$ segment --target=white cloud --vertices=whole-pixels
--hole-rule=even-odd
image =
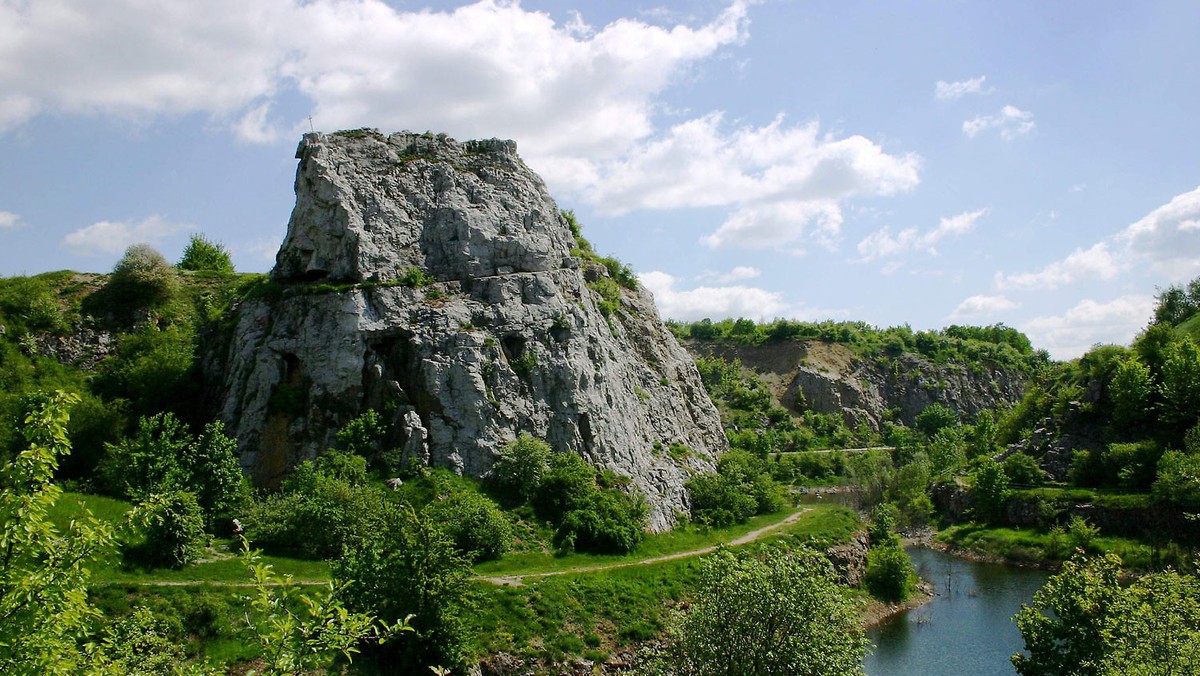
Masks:
[[[973,138],[979,133],[988,129],[997,129],[1004,140],[1011,140],[1028,133],[1034,129],[1035,123],[1031,112],[1021,110],[1013,105],[1005,105],[998,114],[987,116],[979,116],[962,123],[962,130],[968,137]]]
[[[747,266],[737,266],[726,273],[719,273],[711,271],[707,271],[696,277],[696,281],[712,281],[718,284],[726,284],[737,281],[741,281],[755,278],[761,276],[762,272],[758,268]]]
[[[954,320],[968,318],[984,318],[993,316],[998,313],[1018,308],[1019,304],[1002,295],[974,295],[963,300],[950,315],[950,319]]]
[[[938,81],[935,86],[935,97],[940,100],[954,100],[962,97],[968,94],[980,94],[984,93],[983,86],[987,76],[980,76],[965,80],[952,82]]]
[[[818,124],[786,125],[781,117],[762,127],[746,126],[727,130],[720,112],[677,124],[662,136],[630,150],[623,157],[575,169],[576,184],[567,186],[604,211],[617,214],[636,209],[662,209],[703,206],[731,206],[735,209],[717,231],[702,240],[710,246],[738,245],[757,249],[794,243],[808,235],[827,245],[839,234],[843,216],[838,201],[862,195],[890,195],[911,189],[918,183],[919,157],[889,155],[878,145],[858,135],[840,139],[820,135]]]
[[[0,230],[10,229],[18,227],[23,224],[18,214],[12,213],[13,212],[0,211]]]
[[[870,234],[858,243],[857,249],[864,262],[895,255],[909,250],[924,250],[936,255],[936,243],[949,236],[960,236],[972,230],[978,220],[989,211],[985,208],[940,219],[939,225],[923,234],[915,228],[908,228],[893,236],[887,227]]]
[[[101,221],[69,233],[63,238],[61,245],[73,253],[79,255],[116,254],[122,253],[128,246],[139,243],[152,243],[167,236],[189,229],[189,225],[166,222],[158,215],[152,215],[141,221],[127,221],[121,222]]]
[[[1087,249],[1078,249],[1064,259],[1051,263],[1038,272],[1009,275],[999,271],[995,277],[996,286],[1001,289],[1050,289],[1088,279],[1111,279],[1126,267],[1111,251],[1107,243],[1101,242]]]
[[[663,317],[683,321],[694,321],[705,318],[720,319],[730,317],[743,317],[758,320],[767,320],[785,315],[791,309],[780,293],[740,285],[711,287],[702,286],[687,290],[677,288],[679,280],[671,275],[660,271],[638,274],[639,281],[654,294],[655,303]]]
[[[115,115],[137,119],[197,112],[212,115],[244,139],[264,142],[278,137],[266,123],[267,105],[293,88],[313,101],[313,117],[320,128],[376,126],[386,130],[438,130],[460,137],[503,135],[520,140],[527,158],[617,154],[651,132],[657,94],[697,62],[747,37],[747,2],[734,0],[715,18],[704,24],[662,26],[625,18],[595,29],[578,16],[558,26],[546,13],[525,10],[516,2],[486,0],[449,10],[400,11],[379,0],[213,0],[203,3],[146,2],[142,0],[42,0],[0,4],[0,92],[0,133],[42,112]],[[306,126],[294,119],[284,126]]]
[[[1200,273],[1200,186],[1194,190],[1176,196],[1167,204],[1157,208],[1113,238],[1115,243],[1126,248],[1129,254],[1147,261],[1156,272],[1172,279],[1187,279]]]
[[[1033,344],[1046,349],[1057,359],[1068,359],[1078,357],[1096,344],[1129,344],[1138,332],[1145,327],[1152,314],[1155,302],[1153,296],[1141,295],[1125,295],[1103,304],[1090,299],[1082,301],[1061,315],[1037,317],[1018,327],[1029,335]]]

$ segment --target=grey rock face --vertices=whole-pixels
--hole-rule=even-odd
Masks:
[[[894,412],[896,421],[911,426],[925,407],[936,402],[956,411],[963,421],[971,420],[980,411],[1014,403],[1023,395],[1027,380],[1021,373],[992,368],[973,371],[957,364],[935,364],[916,354],[901,354],[890,367],[859,359],[847,346],[811,340],[802,342],[786,342],[758,347],[697,343],[689,347],[696,352],[741,360],[744,365],[754,369],[766,378],[783,406],[795,410],[805,408],[821,413],[841,415],[852,428],[863,424],[875,431]]]
[[[334,432],[364,409],[393,410],[391,445],[410,457],[476,477],[487,476],[498,449],[524,432],[546,439],[556,450],[581,454],[593,464],[629,476],[650,503],[652,528],[667,529],[687,506],[683,484],[693,471],[712,469],[713,458],[727,447],[719,419],[691,360],[663,326],[647,291],[622,289],[619,310],[606,318],[584,276],[608,276],[603,266],[583,265],[571,254],[574,238],[539,178],[522,164],[511,141],[458,142],[442,137],[356,132],[338,135],[306,134],[298,150],[297,203],[272,276],[277,291],[242,304],[224,361],[221,415],[241,443],[243,462],[261,484],[277,481],[295,464],[332,446]],[[414,267],[437,280],[426,287],[399,284]],[[676,441],[696,451],[680,464],[661,451]]]

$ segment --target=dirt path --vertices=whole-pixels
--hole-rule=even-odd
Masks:
[[[576,567],[562,570],[534,573],[499,576],[477,576],[470,579],[505,586],[523,586],[525,580],[542,578],[566,574],[594,572],[630,567],[650,565],[666,561],[698,556],[712,552],[722,546],[734,546],[746,544],[757,540],[773,531],[795,522],[812,509],[806,508],[791,514],[779,521],[754,530],[727,542],[697,549],[638,560],[618,563]]]
[[[697,549],[631,561],[591,566],[582,566],[555,571],[497,576],[476,576],[469,579],[504,586],[523,586],[525,580],[575,573],[585,573],[637,566],[653,565],[661,562],[698,556],[712,552],[721,546],[736,546],[746,544],[757,540],[773,531],[795,522],[811,509],[805,508],[791,514],[777,522],[769,524],[726,542]],[[216,587],[237,588],[249,588],[257,586],[254,582],[239,582],[192,580],[130,580],[124,581],[99,582],[98,585],[126,585],[172,587],[207,585]],[[293,583],[302,586],[325,586],[329,581],[294,580]],[[281,583],[268,583],[268,586],[279,586]]]

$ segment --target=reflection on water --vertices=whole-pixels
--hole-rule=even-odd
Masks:
[[[1023,603],[1028,603],[1049,576],[1048,572],[1000,565],[970,562],[929,549],[909,548],[909,552],[920,576],[935,585],[938,596],[924,606],[889,619],[867,632],[874,646],[864,663],[868,676],[964,674],[981,675],[1015,674],[1008,657],[1024,647],[1019,632],[1011,619]]]

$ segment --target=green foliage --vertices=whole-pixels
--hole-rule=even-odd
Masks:
[[[938,431],[930,440],[926,449],[930,464],[930,471],[935,476],[940,476],[953,471],[962,466],[966,463],[966,446],[962,428],[947,427]]]
[[[327,558],[339,556],[352,538],[384,528],[383,515],[389,504],[379,487],[365,484],[365,462],[362,458],[330,451],[316,462],[308,461],[296,467],[283,485],[281,493],[268,496],[250,506],[242,522],[249,540],[271,552],[291,553],[308,558]]]
[[[270,564],[263,563],[258,552],[251,551],[247,542],[243,539],[243,560],[254,579],[254,594],[249,600],[254,613],[247,613],[246,619],[252,634],[259,646],[265,674],[305,673],[326,667],[338,655],[348,660],[364,646],[376,647],[392,637],[411,630],[405,617],[379,622],[373,612],[352,611],[343,599],[347,594],[347,583],[330,583],[324,593],[308,593],[289,575],[277,575]]]
[[[1183,453],[1178,451],[1168,451],[1162,455],[1157,464],[1156,479],[1152,487],[1152,494],[1156,502],[1191,511],[1200,510],[1200,455]]]
[[[141,419],[135,435],[107,447],[107,454],[100,464],[99,474],[107,488],[116,496],[141,500],[155,493],[186,491],[193,493],[210,528],[243,502],[247,487],[236,455],[236,441],[224,434],[223,423],[210,422],[198,438],[193,438],[180,421],[170,412]]]
[[[1189,335],[1169,345],[1164,352],[1165,359],[1162,368],[1162,379],[1159,389],[1162,400],[1162,420],[1181,433],[1195,425],[1200,414],[1200,349]]]
[[[437,280],[420,268],[412,267],[405,270],[398,281],[403,286],[414,288],[424,288],[436,283]]]
[[[1045,482],[1046,475],[1039,465],[1036,459],[1029,455],[1022,452],[1017,452],[1005,459],[1003,466],[1003,471],[1011,483],[1026,486],[1038,486]]]
[[[1029,654],[1011,657],[1018,673],[1027,676],[1059,674],[1129,674],[1160,675],[1194,673],[1200,666],[1200,586],[1194,578],[1171,571],[1146,575],[1125,586],[1120,583],[1121,559],[1112,553],[1090,559],[1081,554],[1064,563],[1061,572],[1054,576],[1035,594],[1032,606],[1024,606],[1015,618]]]
[[[870,524],[868,532],[871,543],[890,542],[894,536],[894,531],[898,524],[899,518],[899,511],[893,503],[885,502],[877,505],[870,511]]]
[[[196,233],[191,235],[188,243],[177,266],[181,270],[213,273],[223,275],[230,275],[234,273],[234,267],[229,252],[221,243],[208,240],[204,235]]]
[[[594,469],[579,455],[571,452],[559,452],[551,455],[548,469],[534,495],[533,504],[538,514],[543,518],[556,523],[565,514],[586,504],[592,492],[596,490]]]
[[[613,490],[597,490],[590,493],[585,503],[566,513],[554,534],[554,545],[565,552],[571,550],[598,553],[630,553],[643,538],[648,509],[641,495],[631,495]]]
[[[522,434],[515,440],[502,447],[492,466],[492,479],[502,491],[519,503],[529,502],[537,492],[549,467],[551,448],[546,442],[526,434]]]
[[[936,402],[925,407],[915,420],[915,427],[931,439],[942,431],[957,426],[958,422],[956,413],[942,404]]]
[[[157,324],[147,323],[133,332],[121,335],[117,350],[117,356],[102,363],[98,380],[95,386],[96,392],[109,399],[127,399],[133,407],[131,413],[145,415],[171,408],[187,409],[196,396],[192,378],[197,338],[191,325],[183,324],[160,328]]]
[[[346,607],[354,612],[371,613],[389,623],[405,622],[413,630],[382,646],[366,646],[363,652],[397,673],[416,673],[436,664],[454,668],[464,666],[470,637],[463,620],[469,608],[466,581],[470,574],[469,562],[457,550],[452,540],[428,518],[406,505],[387,504],[382,510],[383,526],[361,532],[347,542],[344,557],[333,564],[333,575],[339,586],[344,586]]]
[[[114,529],[86,513],[60,532],[48,517],[62,491],[51,482],[59,458],[71,452],[66,431],[69,407],[78,397],[60,392],[44,400],[26,417],[23,432],[28,446],[0,470],[0,550],[5,554],[0,559],[0,671],[10,675],[73,674],[84,667],[79,651],[79,641],[87,636],[97,612],[87,599],[88,561],[114,546]]]
[[[1082,486],[1117,486],[1125,488],[1149,489],[1155,479],[1156,467],[1163,451],[1155,441],[1144,441],[1134,443],[1113,443],[1097,451],[1076,450],[1069,472],[1071,480],[1074,484]]]
[[[853,602],[835,582],[831,566],[819,552],[803,547],[793,550],[769,550],[763,558],[737,557],[724,551],[709,558],[704,565],[696,597],[689,612],[680,619],[671,647],[674,673],[692,676],[725,675],[753,676],[805,674],[837,676],[862,673],[861,661],[866,645]]]
[[[744,451],[733,450],[727,453],[718,460],[717,472],[713,474],[700,474],[689,480],[685,485],[689,492],[692,508],[692,517],[696,522],[718,527],[724,527],[742,522],[757,514],[771,513],[783,509],[784,501],[782,487],[775,481],[766,462],[758,457]]]
[[[91,676],[213,676],[219,672],[215,667],[203,661],[189,661],[183,644],[172,633],[170,623],[145,606],[140,606],[128,615],[110,623],[105,629],[99,645],[93,645],[88,656],[90,662],[87,673]]]
[[[206,543],[203,514],[194,494],[182,491],[172,491],[150,496],[136,511],[135,521],[144,539],[126,552],[131,560],[152,567],[163,566],[173,568],[181,568],[198,559]]]
[[[1148,406],[1153,385],[1150,369],[1134,358],[1129,358],[1120,362],[1115,371],[1109,386],[1109,393],[1113,407],[1113,423],[1123,428],[1137,428],[1145,423],[1151,411]]]
[[[380,452],[388,433],[388,429],[382,418],[373,409],[369,409],[350,421],[335,434],[338,448],[350,454],[362,456],[368,458]]]
[[[431,520],[439,526],[454,542],[458,550],[476,562],[497,559],[511,548],[513,539],[512,527],[505,515],[493,501],[477,493],[461,490],[452,492],[447,496],[428,505],[426,509]]]
[[[157,251],[147,244],[136,244],[129,247],[115,266],[106,284],[102,289],[85,300],[84,310],[98,317],[110,317],[119,322],[130,322],[137,313],[160,309],[171,300],[179,284],[175,268]]]
[[[873,596],[888,602],[902,602],[911,597],[916,588],[916,575],[910,559],[903,549],[897,537],[891,536],[877,545],[874,541],[868,551],[863,583]]]
[[[1153,323],[1177,326],[1196,314],[1200,307],[1200,277],[1193,280],[1186,285],[1173,285],[1162,291],[1156,297],[1157,302],[1153,318]]]
[[[1004,517],[1004,511],[1010,492],[1010,479],[1005,471],[1004,466],[990,458],[980,458],[973,472],[970,493],[975,514],[981,520],[992,523],[997,523]]]

